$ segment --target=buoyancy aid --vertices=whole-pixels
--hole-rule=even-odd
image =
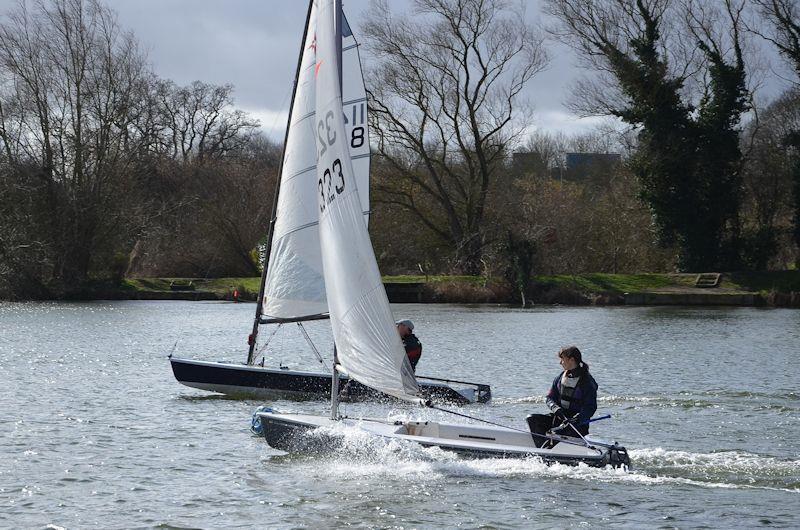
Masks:
[[[575,395],[575,392],[580,382],[582,371],[572,370],[574,371],[564,371],[561,378],[560,385],[560,406],[566,410],[571,410],[573,407],[573,403],[578,406],[574,407],[574,408],[578,409],[582,400]]]

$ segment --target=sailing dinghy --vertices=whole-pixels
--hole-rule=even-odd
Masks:
[[[395,421],[342,417],[338,410],[338,374],[343,373],[365,385],[402,400],[426,406],[432,406],[422,395],[397,332],[363,217],[360,183],[355,177],[351,148],[342,110],[342,87],[348,80],[343,80],[341,40],[337,38],[342,21],[340,0],[314,0],[305,32],[314,35],[314,74],[316,111],[314,117],[315,143],[304,146],[313,153],[316,144],[317,208],[319,219],[319,239],[328,305],[335,346],[330,417],[280,412],[269,409],[258,409],[253,420],[253,431],[262,434],[270,446],[285,451],[333,451],[343,439],[342,429],[352,429],[389,440],[401,440],[475,456],[538,456],[549,462],[598,466],[628,464],[628,458],[624,448],[615,443],[606,443],[589,438],[570,438],[549,434],[547,447],[537,448],[532,435],[528,430],[426,421]]]
[[[318,134],[330,134],[319,129],[315,106],[316,36],[308,31],[313,8],[310,4],[297,70],[280,172],[280,182],[273,201],[273,216],[267,241],[267,264],[263,274],[246,364],[204,361],[169,356],[174,375],[179,382],[189,387],[235,396],[268,399],[323,399],[329,397],[333,374],[265,367],[258,348],[259,328],[264,325],[277,326],[296,324],[311,349],[321,361],[318,351],[303,327],[305,323],[329,318],[319,236],[317,196],[321,193],[338,193],[337,167],[329,168],[325,183],[318,182],[315,143]],[[347,144],[346,158],[351,172],[348,177],[359,191],[358,201],[353,204],[353,213],[365,227],[369,212],[369,149],[366,96],[357,43],[346,21],[342,17],[342,25],[336,41],[341,51],[340,67],[343,72],[342,99],[336,115],[346,121],[338,139]],[[463,404],[488,402],[491,398],[490,385],[417,375],[423,396],[439,403]],[[350,401],[384,399],[388,396],[378,390],[354,382],[347,386]],[[341,387],[350,380],[345,374],[337,374],[337,387]]]

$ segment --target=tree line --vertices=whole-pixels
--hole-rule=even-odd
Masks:
[[[574,49],[586,74],[574,87],[566,102],[578,116],[608,117],[610,126],[565,141],[598,153],[619,152],[620,164],[602,169],[605,179],[575,183],[553,179],[553,144],[565,144],[563,136],[529,135],[527,149],[545,163],[514,173],[511,151],[523,149],[532,123],[521,87],[548,63],[547,48],[534,28],[525,23],[523,8],[500,0],[416,0],[411,17],[391,14],[387,1],[374,3],[365,26],[367,42],[380,61],[373,71],[373,130],[377,132],[380,164],[387,165],[378,189],[384,202],[433,237],[415,251],[426,259],[446,258],[452,268],[472,275],[487,269],[504,270],[510,278],[528,278],[531,271],[558,272],[669,270],[693,271],[738,270],[796,267],[800,258],[800,184],[798,180],[797,119],[800,25],[798,0],[544,0],[544,33]],[[755,88],[763,77],[778,75],[762,67],[763,54],[773,48],[794,72],[784,94],[774,102],[759,103]]]
[[[232,106],[232,86],[215,86],[198,81],[181,87],[152,73],[133,35],[120,29],[113,12],[97,0],[55,0],[36,4],[30,11],[25,3],[9,13],[0,27],[0,138],[0,290],[14,297],[43,297],[80,295],[92,279],[120,279],[126,274],[197,276],[221,274],[255,275],[259,270],[251,252],[266,229],[269,213],[268,191],[273,185],[280,150],[257,133],[257,122]]]
[[[800,49],[799,0],[545,0],[543,28],[528,24],[523,4],[496,0],[414,0],[407,14],[393,12],[385,0],[371,4],[357,33],[365,52],[373,155],[371,234],[383,273],[449,273],[502,275],[524,294],[532,273],[744,270],[798,266],[800,240]],[[4,296],[45,297],[80,295],[91,282],[134,276],[239,276],[258,275],[281,149],[260,133],[256,121],[233,105],[233,87],[196,82],[182,87],[151,72],[134,36],[120,28],[113,12],[98,0],[49,0],[10,11],[0,28],[0,291]],[[575,49],[587,73],[566,98],[576,115],[608,117],[604,126],[577,136],[537,133],[533,102],[525,98],[531,80],[551,62],[548,39],[557,39]],[[795,75],[779,99],[763,103],[757,100],[758,50],[775,49]],[[577,169],[564,162],[564,153],[618,153],[619,157],[593,158]]]

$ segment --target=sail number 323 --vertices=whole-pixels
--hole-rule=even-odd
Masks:
[[[330,168],[325,168],[322,176],[318,181],[318,186],[320,194],[320,211],[324,212],[327,206],[339,195],[345,190],[345,179],[341,161],[338,157],[332,163]],[[332,111],[328,111],[323,119],[319,120],[317,128],[317,134],[319,142],[319,156],[321,157],[328,149],[336,143],[336,133],[332,126],[334,115]]]

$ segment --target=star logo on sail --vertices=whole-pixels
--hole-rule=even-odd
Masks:
[[[311,43],[308,47],[308,49],[312,49],[316,56],[317,50],[317,37],[315,32]],[[319,60],[316,64],[315,71],[315,78],[317,77],[321,66],[324,61],[323,60]]]

